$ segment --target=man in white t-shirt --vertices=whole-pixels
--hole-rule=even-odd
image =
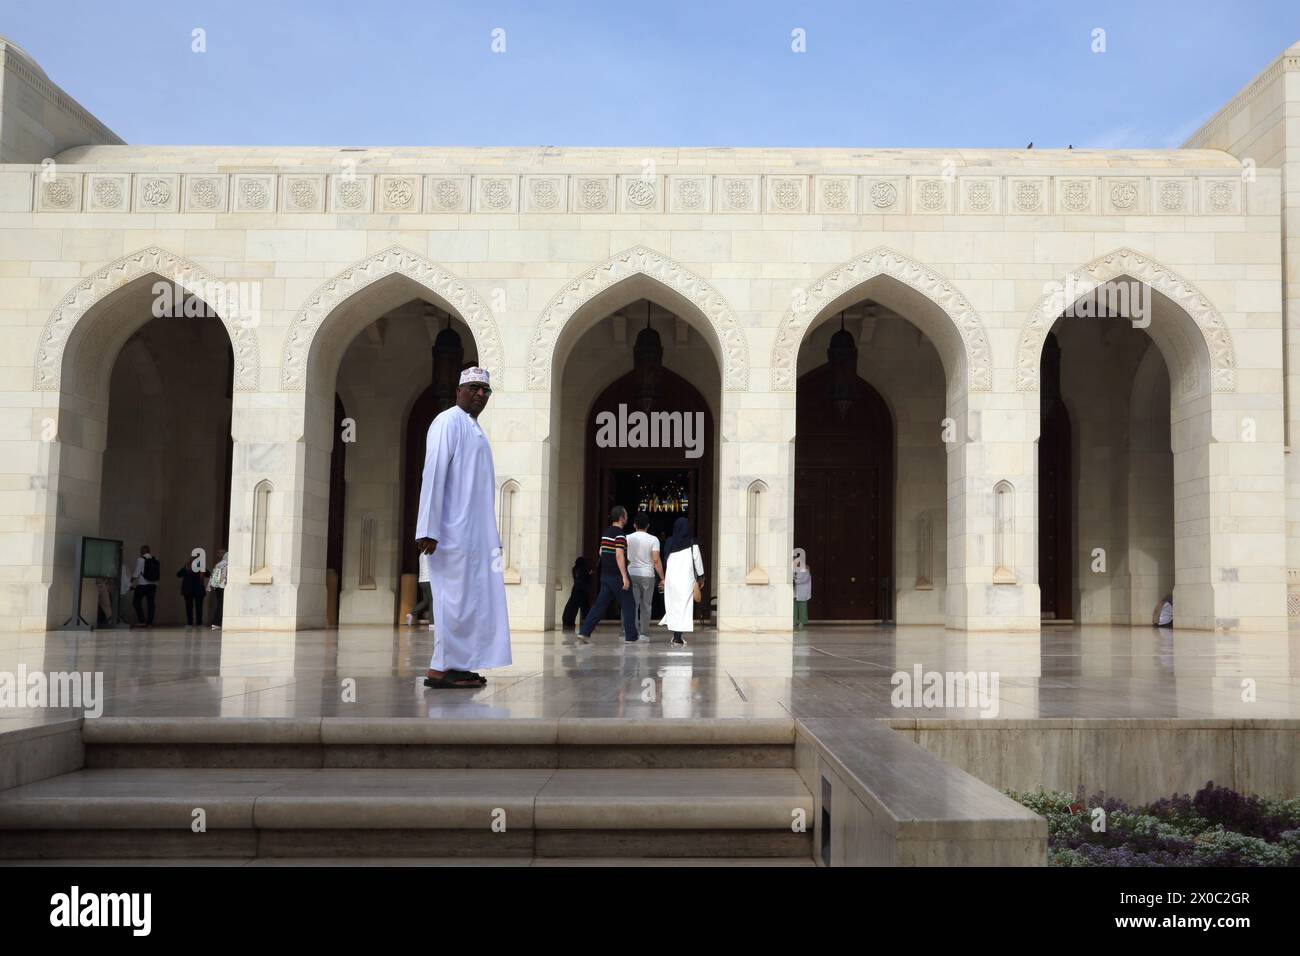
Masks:
[[[406,625],[412,626],[419,622],[422,614],[426,612],[432,613],[432,596],[427,555],[421,552],[418,556],[418,585],[419,601],[406,616]],[[432,620],[428,629],[433,630]]]
[[[627,568],[636,608],[637,642],[649,642],[648,632],[651,619],[653,601],[657,580],[663,579],[663,569],[660,557],[660,543],[656,536],[647,532],[650,517],[644,512],[639,512],[633,520],[634,532],[627,536]]]

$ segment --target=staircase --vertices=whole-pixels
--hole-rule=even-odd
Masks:
[[[701,861],[812,864],[813,798],[794,768],[795,736],[792,720],[693,719],[673,720],[580,719],[445,720],[385,719],[103,718],[83,721],[84,767],[0,791],[0,859],[302,861],[323,860],[493,863]]]

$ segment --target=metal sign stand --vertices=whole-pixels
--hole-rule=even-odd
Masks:
[[[81,607],[85,544],[85,536],[79,539],[77,552],[76,569],[73,590],[72,614],[58,630],[93,630],[93,625],[82,617],[80,609]]]
[[[77,631],[94,630],[95,625],[83,617],[81,611],[87,536],[80,536],[77,554],[75,579],[73,589],[71,614],[57,630],[73,630]],[[122,598],[120,585],[122,556],[122,542],[111,539],[90,538],[95,541],[111,541],[116,544],[117,555],[113,580],[112,619],[108,626],[112,628],[130,627],[120,623]],[[96,610],[99,611],[98,594],[96,600]]]

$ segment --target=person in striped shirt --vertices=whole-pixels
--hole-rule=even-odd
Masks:
[[[627,520],[627,509],[617,504],[610,513],[611,524],[602,534],[599,563],[600,585],[599,595],[584,620],[578,634],[583,641],[589,638],[611,602],[616,601],[620,604],[625,642],[636,643],[637,638],[634,601],[627,569],[625,524]]]

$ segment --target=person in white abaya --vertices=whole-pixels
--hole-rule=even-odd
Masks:
[[[664,546],[665,572],[660,586],[663,591],[665,613],[660,625],[668,628],[673,634],[671,644],[675,646],[686,646],[682,633],[693,631],[694,605],[694,591],[697,580],[705,576],[702,555],[689,530],[689,520],[685,517],[680,517],[675,521],[672,534]]]
[[[491,448],[477,421],[491,394],[488,372],[480,368],[467,368],[460,377],[455,406],[436,416],[428,431],[416,533],[420,553],[427,555],[435,628],[435,647],[424,685],[437,688],[478,688],[487,682],[475,669],[507,666],[512,662],[499,533],[494,509],[495,477]]]

